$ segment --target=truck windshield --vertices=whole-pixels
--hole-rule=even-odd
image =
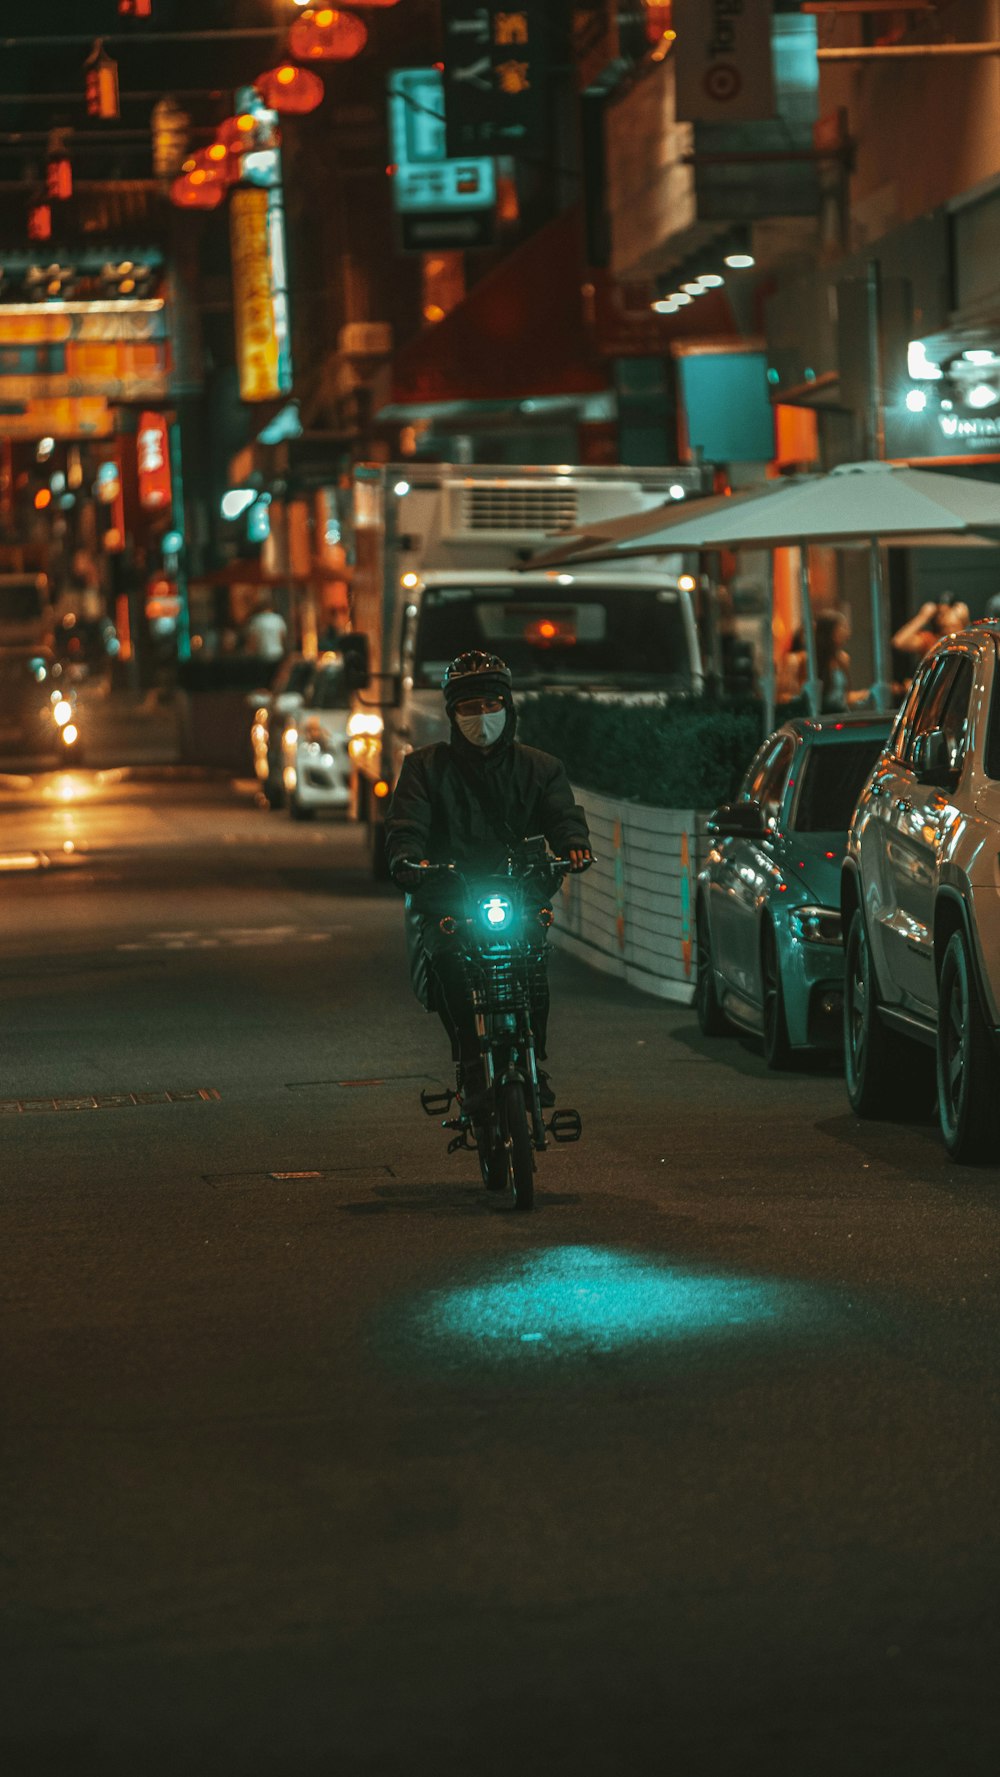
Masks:
[[[628,683],[634,687],[683,692],[693,688],[693,661],[681,603],[672,589],[638,585],[579,583],[540,591],[527,583],[524,589],[477,587],[427,588],[422,601],[413,664],[415,685],[438,688],[447,663],[461,653],[475,648],[499,654],[508,662],[519,688],[555,682],[579,684]]]

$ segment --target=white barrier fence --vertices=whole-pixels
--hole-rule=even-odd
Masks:
[[[693,1000],[695,972],[694,941],[695,880],[708,849],[703,811],[665,809],[619,801],[594,792],[576,789],[574,794],[586,811],[597,862],[582,876],[566,878],[551,934],[553,942],[588,963],[654,995],[687,1005]]]

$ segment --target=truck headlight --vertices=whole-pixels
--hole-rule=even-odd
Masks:
[[[790,922],[795,936],[804,942],[829,946],[840,946],[842,942],[842,927],[841,916],[839,910],[818,906],[806,906],[791,911]]]
[[[384,730],[384,722],[382,716],[374,712],[355,711],[349,718],[347,725],[347,733],[350,738],[364,736],[375,738],[381,738]]]

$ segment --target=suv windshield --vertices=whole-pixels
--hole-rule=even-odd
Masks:
[[[860,793],[868,774],[886,744],[884,739],[869,739],[813,745],[807,750],[801,767],[798,796],[794,818],[794,829],[801,832],[841,832],[849,828]]]
[[[508,587],[427,588],[421,605],[414,659],[414,679],[417,686],[439,688],[446,665],[459,654],[476,649],[503,655],[519,688],[555,681],[580,684],[627,678],[638,688],[684,691],[692,689],[692,664],[681,602],[674,590],[652,586],[605,585],[575,581],[571,586],[552,585],[550,592],[526,583],[523,593]]]

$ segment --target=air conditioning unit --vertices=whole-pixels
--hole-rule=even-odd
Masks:
[[[470,480],[446,483],[445,534],[449,541],[539,544],[547,537],[576,530],[578,515],[578,489],[566,481],[545,482],[517,480],[491,482]]]

